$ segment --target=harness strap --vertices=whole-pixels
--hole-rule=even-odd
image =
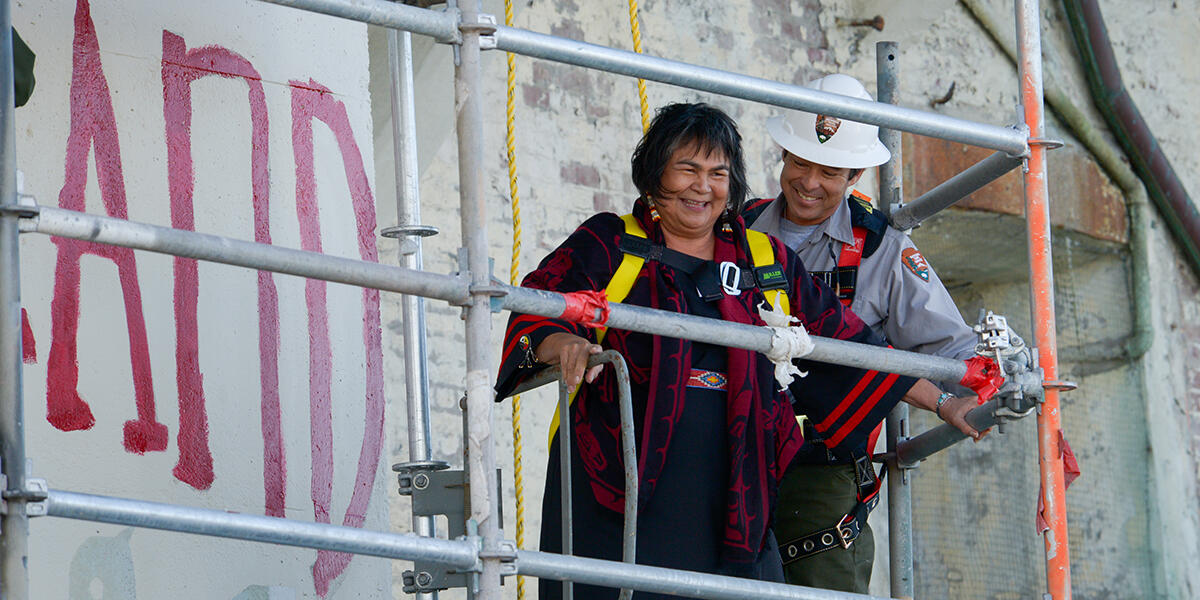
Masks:
[[[775,259],[774,252],[768,236],[762,232],[746,229],[747,241],[755,269],[755,278],[772,308],[778,304],[785,314],[791,314],[789,299],[786,290],[786,278],[781,268]]]
[[[623,254],[623,259],[605,289],[609,303],[620,303],[628,296],[647,259],[659,261],[691,272],[697,269],[680,265],[697,264],[705,262],[657,244],[650,243],[646,233],[632,213],[620,216],[624,226],[624,232],[619,247]],[[771,304],[779,303],[784,311],[790,314],[790,306],[786,290],[787,281],[781,266],[775,259],[774,252],[767,235],[757,231],[746,230],[748,246],[754,265],[752,276],[739,268],[738,289],[745,290],[756,286],[760,288]],[[548,446],[552,443],[560,424],[560,416],[557,405],[549,429]],[[607,332],[607,327],[597,327],[597,344],[601,343]],[[579,386],[570,395],[569,402],[573,403],[578,391]]]
[[[848,549],[861,533],[870,513],[879,504],[879,493],[886,470],[884,470],[869,493],[864,497],[860,496],[853,508],[834,526],[814,532],[780,545],[780,550],[783,566],[808,557],[840,546],[844,549]]]
[[[855,297],[858,271],[867,241],[868,229],[861,226],[853,226],[852,230],[853,234],[853,244],[843,244],[836,267],[830,271],[813,272],[814,276],[821,277],[829,287],[833,289],[844,306],[850,307]]]

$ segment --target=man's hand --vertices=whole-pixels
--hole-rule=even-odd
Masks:
[[[976,441],[982,439],[991,430],[986,430],[981,433],[969,425],[966,420],[967,414],[978,406],[977,396],[950,396],[942,405],[940,410],[935,410],[945,422],[953,426]]]
[[[944,401],[940,409],[936,406],[941,390],[927,380],[922,379],[917,381],[904,397],[904,401],[912,405],[940,415],[941,419],[959,430],[976,441],[980,440],[986,435],[987,431],[981,433],[966,422],[966,415],[977,406],[977,398],[973,396],[960,397],[956,396],[951,396]]]
[[[586,370],[586,379],[590,384],[596,377],[604,365],[597,365],[588,370],[587,366],[588,358],[592,355],[599,354],[602,350],[601,346],[591,343],[586,339],[570,333],[561,332],[548,335],[535,350],[535,357],[540,362],[552,365],[560,365],[563,377],[567,384],[570,393],[584,380]]]

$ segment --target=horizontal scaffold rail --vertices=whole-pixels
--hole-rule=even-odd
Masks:
[[[968,436],[947,422],[932,428],[917,436],[898,443],[894,457],[900,466],[911,467],[932,455],[954,445]],[[999,423],[996,412],[1000,405],[995,399],[989,401],[971,410],[966,416],[966,422],[978,431],[983,431]]]
[[[16,210],[27,216],[21,221],[21,230],[178,256],[442,300],[461,307],[470,301],[472,289],[465,278],[311,252],[44,206],[23,206]],[[630,305],[612,304],[606,327],[690,340],[766,353],[772,349],[772,329]],[[827,338],[811,336],[815,348],[804,359],[956,383],[967,373],[962,361]],[[487,291],[494,297],[494,308],[547,317],[561,317],[567,304],[560,293],[506,285],[494,281]],[[1041,386],[1028,382],[1021,390],[1027,393],[1041,394]]]
[[[474,28],[494,29],[495,48],[514,53],[791,109],[803,110],[1002,151],[1014,155],[1025,155],[1028,148],[1026,132],[1014,128],[990,125],[885,103],[873,102],[774,81],[530,31],[491,24],[462,24]],[[458,15],[413,7],[384,0],[261,0],[267,2],[361,22],[432,36],[440,41],[451,41],[448,31],[458,32]]]
[[[48,516],[299,547],[303,547],[396,559],[428,561],[464,571],[478,570],[480,554],[477,540],[446,540],[409,534],[386,533],[350,527],[119,498],[50,489],[47,494],[47,512]],[[515,560],[518,574],[554,579],[570,579],[577,582],[717,600],[739,600],[746,598],[778,600],[882,600],[875,597],[715,575],[532,551],[509,551],[508,560]]]
[[[964,199],[971,194],[1021,165],[1025,157],[1009,155],[1003,152],[996,152],[940,184],[912,201],[892,210],[889,218],[894,228],[901,230],[912,229],[928,218]]]

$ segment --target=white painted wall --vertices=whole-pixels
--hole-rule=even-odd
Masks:
[[[136,414],[126,310],[113,261],[90,254],[82,258],[78,344],[79,393],[96,419],[90,428],[65,432],[47,421],[47,390],[54,312],[57,247],[47,236],[26,235],[22,240],[22,296],[36,344],[36,358],[25,367],[26,429],[33,472],[55,488],[259,515],[267,513],[264,468],[268,463],[287,468],[283,514],[299,521],[315,521],[314,488],[331,487],[328,521],[342,525],[357,480],[369,502],[353,525],[386,530],[389,478],[377,439],[368,443],[364,473],[355,473],[366,430],[382,427],[365,400],[367,360],[376,365],[380,355],[365,348],[363,329],[371,314],[358,288],[328,286],[331,408],[327,409],[328,433],[310,431],[310,337],[303,279],[274,276],[279,299],[278,371],[283,462],[264,458],[264,423],[261,406],[257,276],[253,271],[209,264],[199,266],[198,357],[206,404],[213,477],[210,485],[172,472],[179,458],[180,417],[173,258],[138,252],[136,264],[146,335],[156,415],[168,432],[165,449],[138,454],[123,448],[122,426]],[[196,3],[146,1],[92,4],[91,14],[112,106],[130,220],[171,225],[170,172],[164,105],[164,34],[181,36],[188,50],[216,44],[245,58],[260,74],[267,122],[270,233],[276,245],[301,248],[293,108],[312,81],[331,89],[330,99],[343,106],[367,182],[374,182],[365,26],[247,0]],[[31,524],[30,561],[31,598],[316,598],[323,587],[327,598],[390,597],[390,566],[385,560],[356,557],[344,568],[321,566],[335,578],[314,577],[315,551],[44,518]],[[28,193],[42,205],[57,206],[66,180],[86,174],[86,210],[104,213],[95,157],[119,155],[110,143],[91,149],[85,163],[68,164],[66,151],[72,123],[71,94],[96,83],[94,76],[72,81],[73,40],[87,1],[14,2],[13,24],[36,53],[37,86],[29,104],[16,112],[18,161]],[[210,75],[191,84],[195,230],[249,240],[255,239],[251,189],[252,121],[246,80]],[[315,188],[325,253],[360,257],[346,169],[330,126],[313,122]],[[332,454],[333,468],[313,464],[314,441]],[[76,125],[88,113],[75,111]]]

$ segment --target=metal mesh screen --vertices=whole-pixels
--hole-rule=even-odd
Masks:
[[[1073,587],[1079,598],[1148,598],[1156,595],[1149,547],[1148,484],[1149,460],[1145,402],[1140,396],[1140,369],[1120,353],[1132,323],[1127,256],[1120,247],[1056,229],[1053,248],[1060,377],[1079,383],[1079,390],[1062,395],[1064,431],[1084,473],[1067,492],[1067,502]],[[913,499],[916,597],[1013,599],[1040,597],[1045,585],[1044,548],[1034,520],[1039,485],[1036,426],[1032,415],[979,444],[963,443],[924,462],[916,472]],[[990,214],[953,211],[933,219],[912,236],[952,292],[969,324],[974,322],[980,307],[1008,316],[1010,325],[1025,336],[1031,331],[1023,220]],[[931,414],[913,415],[914,433],[935,425]]]

